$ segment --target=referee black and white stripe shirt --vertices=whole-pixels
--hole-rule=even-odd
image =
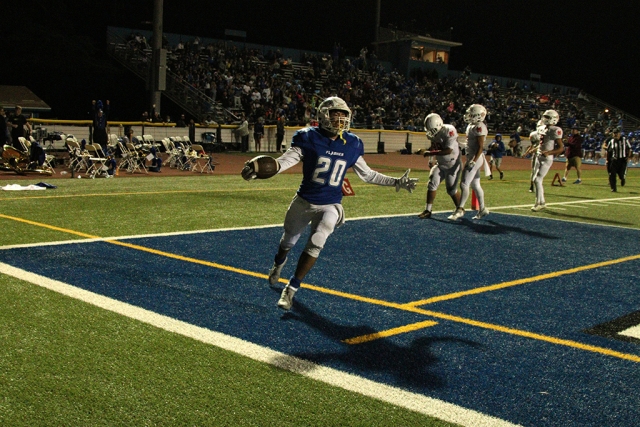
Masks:
[[[629,141],[623,136],[621,136],[619,131],[614,132],[614,136],[609,141],[607,145],[607,152],[612,159],[625,159],[629,157],[631,151],[631,147]]]

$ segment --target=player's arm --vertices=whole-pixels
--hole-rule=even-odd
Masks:
[[[303,154],[301,148],[296,146],[292,146],[284,153],[280,157],[276,159],[279,165],[278,173],[279,173],[292,167],[298,163],[303,160]]]
[[[270,178],[283,171],[293,166],[302,160],[302,150],[298,147],[292,147],[277,159],[264,155],[257,156],[246,162],[241,172],[241,176],[248,181],[255,179],[265,179]]]
[[[556,147],[554,150],[550,150],[542,153],[546,156],[551,155],[555,156],[561,154],[564,150],[564,144],[562,138],[557,138],[559,139],[555,139]]]
[[[409,178],[408,175],[411,170],[407,170],[403,176],[399,178],[396,178],[388,176],[371,169],[361,155],[353,166],[353,168],[357,176],[365,182],[378,185],[387,186],[395,186],[398,192],[401,188],[405,189],[411,193],[416,187],[418,180],[417,178]]]

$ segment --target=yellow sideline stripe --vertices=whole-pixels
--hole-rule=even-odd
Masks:
[[[411,324],[400,327],[390,329],[385,331],[381,331],[374,333],[360,336],[343,340],[341,341],[347,344],[359,344],[395,335],[413,331],[433,326],[438,324],[438,322],[429,320]]]
[[[100,238],[100,237],[68,229],[41,223],[25,219],[3,214],[0,214],[0,218],[10,219],[15,221],[37,226],[53,230],[75,235],[86,238],[93,239]]]
[[[123,196],[136,195],[147,195],[170,194],[193,193],[212,193],[245,192],[290,190],[292,187],[279,187],[259,188],[255,188],[219,189],[187,190],[173,190],[151,191],[129,192],[107,193],[96,193],[80,194],[60,195],[38,196],[14,197],[0,198],[0,201],[17,200],[50,199],[74,198],[89,197]]]
[[[267,279],[267,275],[220,264],[183,256],[149,248],[142,246],[111,239],[105,239],[102,241],[120,246],[126,247],[170,258],[216,268],[237,273],[243,274],[260,278]],[[102,239],[101,237],[59,227],[41,223],[21,218],[0,214],[0,218],[9,219],[53,230],[71,234],[90,239]]]
[[[479,321],[428,310],[414,309],[423,314],[441,319],[449,320],[454,322],[466,324],[482,328],[537,340],[559,345],[575,348],[618,358],[640,363],[640,356],[633,354],[629,354],[620,352],[606,348],[586,344],[575,341],[553,337],[531,332]]]
[[[564,270],[530,277],[496,284],[453,293],[407,303],[405,305],[411,307],[416,307],[442,301],[455,299],[470,295],[474,295],[487,292],[539,281],[562,276],[588,270],[640,259],[640,254],[620,258],[586,265]]]
[[[640,363],[640,355],[628,354],[601,347],[585,344],[575,341],[557,338],[489,323],[433,311],[421,309],[410,304],[400,304],[333,290],[309,284],[303,283],[302,287],[319,292],[354,300],[420,314],[500,332],[579,349]],[[182,256],[114,240],[104,239],[105,242],[143,251],[166,257],[221,269],[260,278],[267,279],[267,275],[210,262]],[[0,218],[8,219],[92,239],[100,239],[100,237],[59,227],[7,215],[0,214]],[[639,255],[618,260],[610,261],[601,264],[609,265],[627,259],[638,259]],[[401,329],[401,327],[392,329],[390,331]],[[404,327],[409,328],[413,325],[408,325]],[[383,331],[377,334],[387,333]]]

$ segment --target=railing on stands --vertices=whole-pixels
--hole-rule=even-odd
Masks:
[[[166,78],[166,88],[162,93],[190,114],[202,121],[209,115],[217,121],[223,121],[224,111],[220,105],[201,91],[182,81],[179,76],[167,69]],[[124,66],[146,82],[149,78],[149,68],[152,61],[152,53],[150,49],[135,49],[129,46],[127,41],[115,32],[107,31],[108,51],[111,56]]]
[[[595,105],[597,110],[604,111],[602,110],[608,109],[611,111],[618,112],[622,115],[624,123],[624,131],[628,131],[630,130],[634,131],[640,129],[640,119],[630,114],[625,112],[614,106],[591,95],[588,94],[584,96],[587,98],[586,102]]]
[[[412,153],[428,148],[429,144],[423,132],[359,129],[352,129],[363,141],[366,154],[399,152],[403,150]],[[56,137],[72,135],[79,141],[83,140],[91,141],[91,130],[92,121],[82,120],[78,121],[62,120],[30,119],[34,132],[45,148],[55,150],[65,150],[64,140]],[[180,128],[172,124],[168,125],[139,122],[109,122],[109,134],[114,134],[120,137],[124,135],[124,126],[130,126],[133,131],[134,136],[151,135],[156,142],[161,142],[164,138],[189,136],[189,128]],[[215,134],[215,139],[218,149],[222,148],[226,151],[240,151],[241,147],[240,140],[236,134],[237,125],[202,126],[196,125],[195,137],[191,142],[211,147],[211,134]],[[261,151],[275,152],[276,134],[276,126],[268,124],[265,128],[265,135],[261,143]],[[288,148],[291,135],[301,127],[286,127],[286,132],[284,148]],[[256,148],[250,131],[249,152],[254,152]],[[530,145],[528,139],[523,138],[521,144],[524,150]],[[463,134],[459,134],[459,142],[464,145],[467,137]],[[491,142],[491,134],[486,140]]]

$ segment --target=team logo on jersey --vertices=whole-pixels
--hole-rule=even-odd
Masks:
[[[562,130],[558,128],[556,131],[556,135],[558,136],[562,136]]]
[[[450,130],[448,135],[449,137],[453,137],[454,135],[454,131],[452,130]]]
[[[482,129],[479,125],[476,129],[477,132],[481,132],[482,130]]]

